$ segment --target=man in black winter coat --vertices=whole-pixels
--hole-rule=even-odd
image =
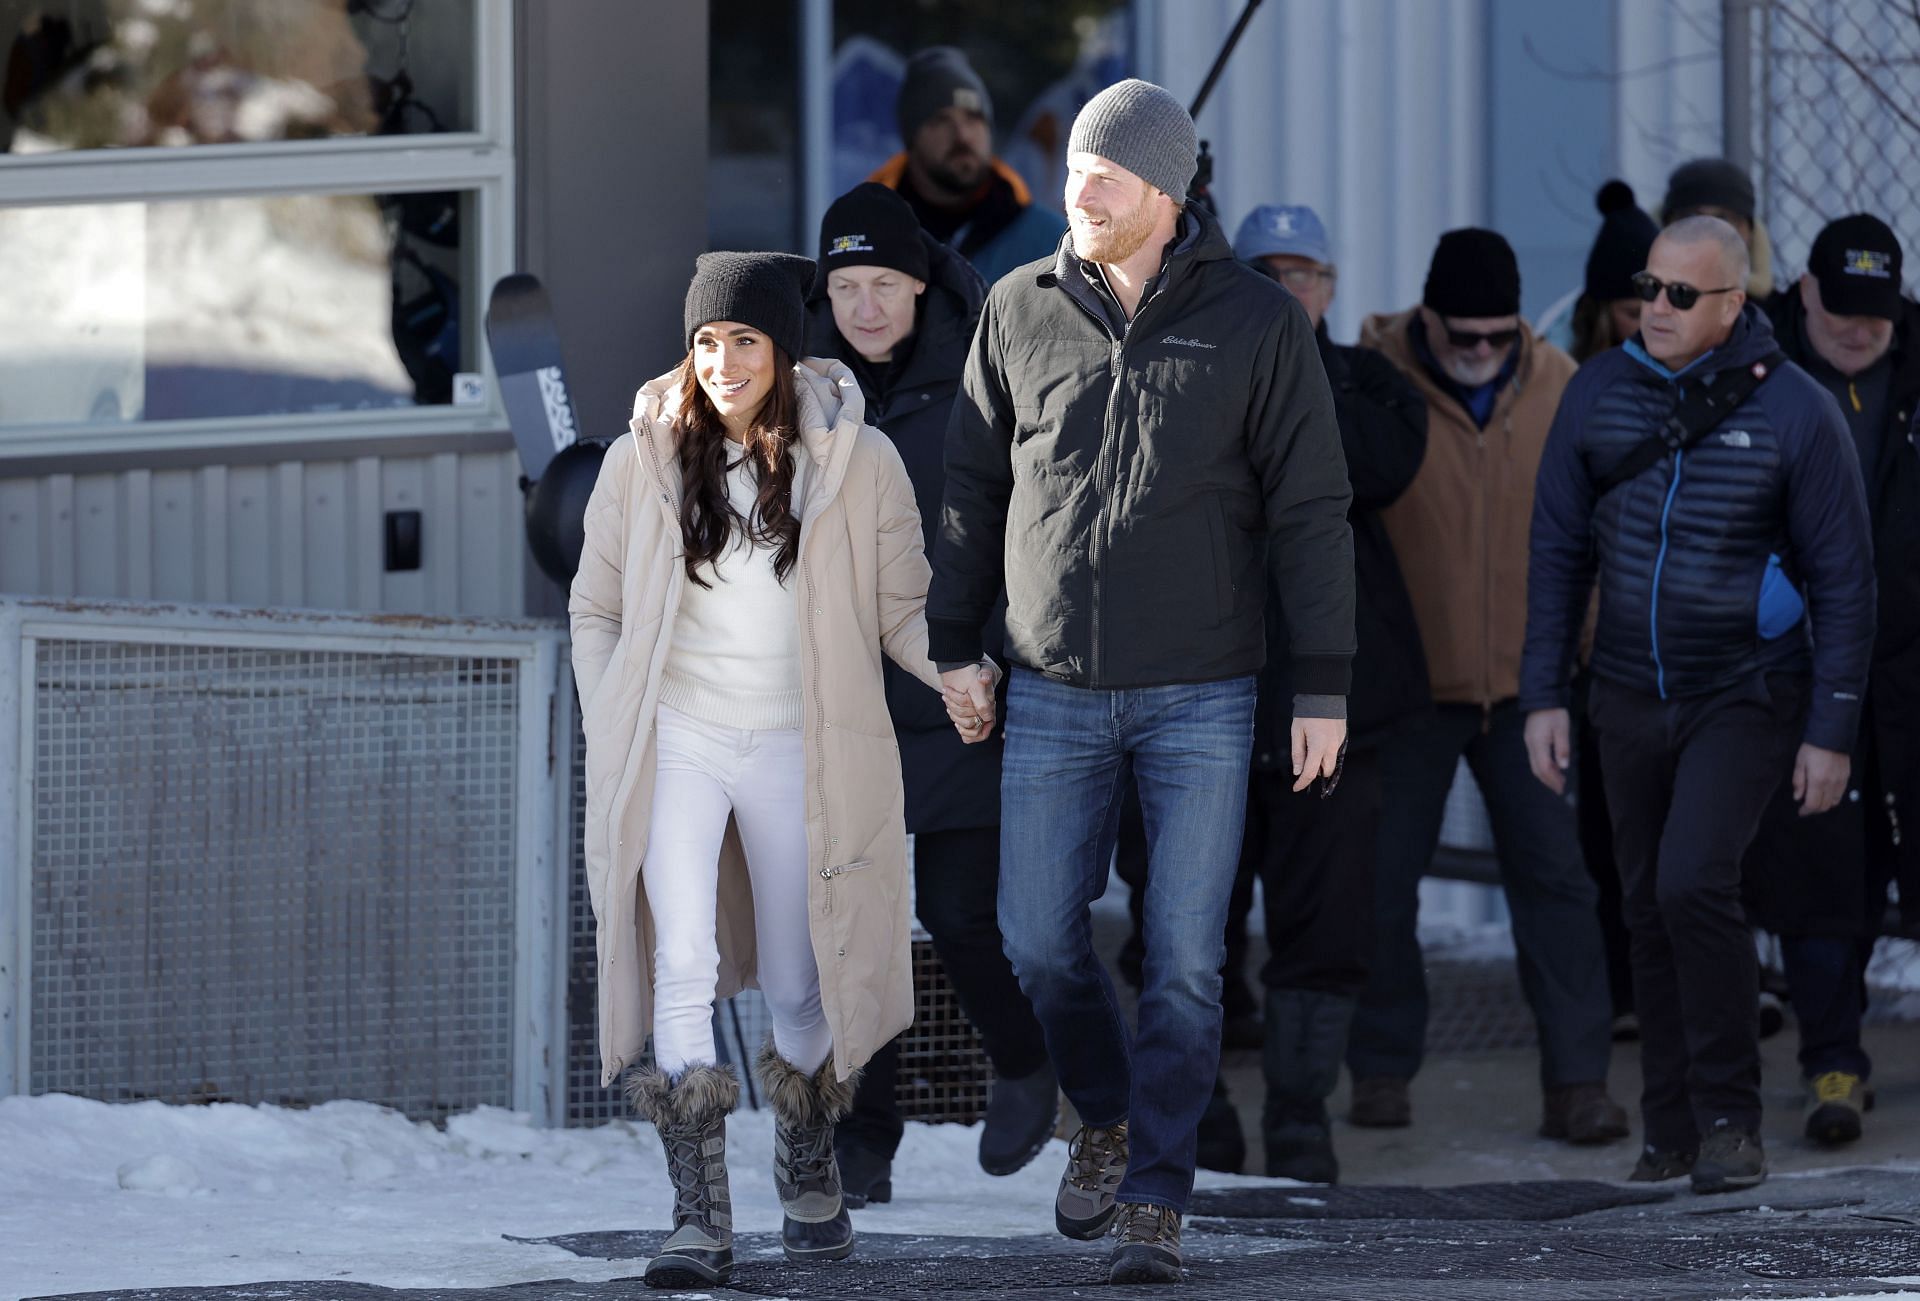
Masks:
[[[1852,766],[1849,796],[1830,812],[1803,819],[1783,793],[1770,808],[1747,864],[1749,910],[1757,923],[1777,932],[1800,1038],[1800,1065],[1807,1087],[1806,1136],[1831,1145],[1859,1137],[1871,1063],[1861,1043],[1863,971],[1885,912],[1888,880],[1898,877],[1903,901],[1920,899],[1920,852],[1910,831],[1920,799],[1920,642],[1920,460],[1911,438],[1920,401],[1920,306],[1901,293],[1903,252],[1893,230],[1872,215],[1853,215],[1829,223],[1813,242],[1806,272],[1796,285],[1768,299],[1768,310],[1781,349],[1835,396],[1858,451],[1873,528],[1879,610],[1874,655]]]
[[[1267,1175],[1330,1183],[1338,1176],[1326,1103],[1337,1082],[1356,1001],[1367,984],[1366,957],[1372,946],[1372,866],[1382,802],[1378,744],[1406,719],[1430,707],[1427,668],[1407,588],[1380,515],[1412,483],[1425,453],[1425,400],[1388,359],[1373,349],[1332,344],[1323,318],[1333,299],[1337,273],[1323,225],[1311,208],[1268,205],[1250,212],[1236,235],[1235,253],[1291,290],[1309,316],[1333,395],[1353,498],[1357,652],[1349,709],[1350,747],[1339,783],[1327,793],[1296,792],[1285,759],[1285,737],[1294,698],[1284,599],[1270,600],[1267,616],[1269,659],[1261,677],[1240,879],[1249,893],[1255,873],[1262,883],[1269,959],[1261,975],[1266,992],[1263,1062],[1267,1091],[1262,1121]]]
[[[1644,303],[1640,335],[1584,365],[1563,395],[1539,470],[1530,544],[1528,619],[1520,690],[1531,769],[1550,789],[1563,790],[1570,761],[1569,677],[1591,591],[1600,588],[1588,717],[1597,734],[1625,902],[1642,1042],[1644,1151],[1632,1179],[1691,1177],[1696,1193],[1751,1187],[1764,1179],[1754,945],[1741,899],[1741,863],[1768,803],[1784,780],[1806,816],[1825,812],[1842,798],[1872,651],[1874,587],[1867,511],[1853,443],[1831,397],[1803,370],[1778,356],[1767,318],[1745,302],[1746,250],[1734,228],[1714,217],[1689,217],[1661,233],[1635,283]]]
[[[1082,1121],[1055,1202],[1055,1225],[1070,1238],[1097,1239],[1116,1223],[1109,1276],[1115,1283],[1179,1280],[1181,1216],[1192,1190],[1195,1130],[1219,1061],[1221,945],[1243,822],[1269,571],[1286,604],[1296,695],[1288,749],[1297,787],[1334,773],[1343,741],[1353,645],[1353,567],[1348,488],[1331,397],[1304,312],[1282,289],[1237,260],[1212,214],[1182,202],[1196,165],[1198,139],[1183,105],[1161,87],[1126,80],[1094,96],[1075,121],[1068,147],[1070,234],[1054,258],[1013,270],[989,292],[948,439],[946,495],[927,610],[931,656],[964,688],[1004,582],[1011,677],[1002,801],[1001,925],[1015,970],[1038,1012],[1061,1083]],[[1130,771],[1137,781],[1149,841],[1145,981],[1132,1045],[1093,941],[1088,907],[1106,888],[1119,791]]]
[[[963,744],[936,694],[888,660],[883,665],[887,701],[901,755],[907,830],[914,835],[915,905],[964,1012],[975,1027],[996,1074],[979,1148],[980,1165],[991,1174],[1012,1174],[1034,1158],[1053,1134],[1058,1118],[1058,1089],[1039,1024],[1005,954],[996,915],[999,851],[1001,737]],[[924,233],[904,199],[885,186],[866,182],[838,199],[824,214],[819,243],[818,278],[809,308],[808,354],[840,359],[855,373],[866,401],[866,419],[889,436],[906,466],[931,552],[943,493],[945,435],[986,285],[961,256]],[[837,1126],[836,1145],[846,1199],[855,1207],[891,1199],[892,1161],[904,1131],[895,1099],[899,1052],[896,1039],[868,1062],[850,1114]],[[996,614],[985,635],[989,654],[1001,655],[1001,621]]]

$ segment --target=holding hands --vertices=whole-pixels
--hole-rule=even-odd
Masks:
[[[943,695],[949,717],[965,744],[977,744],[991,736],[996,720],[996,706],[994,692],[996,676],[989,662],[984,661],[941,673]]]

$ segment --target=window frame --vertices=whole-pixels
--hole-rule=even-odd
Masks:
[[[18,208],[300,194],[391,194],[454,191],[471,196],[470,247],[462,252],[473,272],[460,306],[461,337],[472,341],[476,368],[488,378],[486,405],[125,422],[31,423],[0,427],[0,477],[8,461],[118,454],[239,449],[293,445],[309,453],[384,440],[496,434],[507,428],[495,374],[484,341],[485,295],[515,265],[514,0],[441,0],[472,5],[474,16],[474,131],[275,142],[75,150],[26,155],[0,154],[0,208]]]

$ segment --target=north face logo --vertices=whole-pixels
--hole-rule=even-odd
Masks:
[[[1747,431],[1737,429],[1725,431],[1719,434],[1719,438],[1723,445],[1735,448],[1747,449],[1751,447],[1751,437]]]

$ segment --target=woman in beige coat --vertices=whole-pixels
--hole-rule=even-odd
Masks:
[[[929,574],[911,484],[889,439],[864,423],[861,393],[844,365],[799,357],[812,261],[782,254],[704,254],[686,298],[687,361],[640,389],[630,432],[609,449],[585,516],[586,543],[569,604],[587,747],[586,859],[598,930],[600,1039],[606,1082],[626,1073],[629,1098],[660,1132],[675,1190],[674,1231],[645,1272],[654,1287],[726,1283],[732,1263],[724,1120],[738,1098],[738,1078],[718,1059],[711,1029],[713,999],[756,985],[766,997],[774,1032],[755,1065],[776,1118],[775,1181],[784,1208],[783,1245],[790,1261],[843,1258],[854,1245],[831,1143],[859,1067],[911,1021],[912,997],[901,773],[882,683],[882,652],[939,692],[922,612]],[[976,742],[992,730],[991,693],[947,694],[956,727]],[[640,1062],[650,1032],[653,1062]]]

